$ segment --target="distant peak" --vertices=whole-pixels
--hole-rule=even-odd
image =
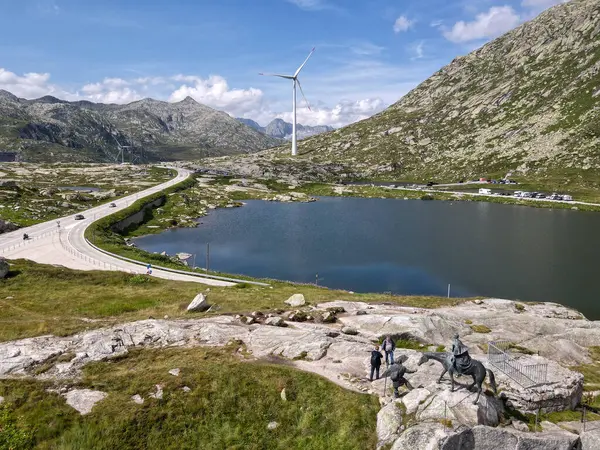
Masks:
[[[190,96],[187,96],[185,99],[180,102],[181,103],[198,104],[200,104],[197,101]]]
[[[17,101],[18,99],[18,97],[8,91],[0,89],[0,98],[6,98],[13,101]]]

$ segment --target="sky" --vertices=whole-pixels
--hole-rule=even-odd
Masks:
[[[567,0],[143,0],[0,0],[0,88],[29,99],[49,95],[68,100],[88,100],[107,103],[126,103],[148,97],[174,102],[188,97],[237,117],[251,118],[264,126],[277,116],[291,122],[292,81],[258,74],[262,72],[293,74],[313,47],[317,48],[299,76],[310,110],[298,92],[298,122],[307,125],[330,125],[338,127],[366,118],[386,108],[456,57],[466,54],[551,7]]]

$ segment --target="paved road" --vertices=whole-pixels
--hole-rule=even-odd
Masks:
[[[163,190],[188,178],[191,172],[184,169],[176,168],[178,175],[169,181],[123,198],[115,200],[116,206],[111,208],[108,203],[82,212],[86,219],[75,221],[75,214],[58,219],[60,226],[53,220],[0,235],[0,255],[10,259],[24,258],[41,263],[59,265],[78,270],[116,270],[134,273],[145,273],[145,268],[139,265],[121,260],[105,254],[89,245],[84,236],[85,229],[96,220],[126,208],[136,200]],[[232,286],[233,282],[200,277],[153,269],[152,275],[159,278],[200,283],[219,286]],[[31,237],[27,242],[22,239],[25,232]]]

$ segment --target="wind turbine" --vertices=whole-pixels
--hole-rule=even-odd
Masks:
[[[269,74],[260,73],[259,75],[272,76],[293,80],[293,113],[292,128],[293,126],[292,135],[292,156],[297,156],[297,141],[296,128],[297,124],[296,113],[296,86],[297,84],[309,110],[311,110],[308,102],[305,96],[298,78],[299,73],[307,62],[314,52],[316,48],[313,48],[306,59],[300,66],[293,75]]]

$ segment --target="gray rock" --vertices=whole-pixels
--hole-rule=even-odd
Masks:
[[[0,279],[2,279],[6,277],[9,272],[10,269],[9,264],[7,261],[4,257],[0,257]]]
[[[303,295],[304,294],[293,294],[289,299],[284,302],[292,307],[297,307],[305,305],[305,299]]]
[[[401,435],[394,443],[391,450],[438,450],[443,442],[449,434],[449,432],[445,430],[443,426],[438,423],[422,423],[409,428],[401,434]]]
[[[273,421],[268,423],[267,428],[269,430],[273,430],[277,428],[279,424],[275,421]]]
[[[377,425],[378,447],[384,446],[393,442],[399,437],[402,431],[401,427],[403,422],[402,417],[402,412],[397,403],[393,401],[389,403],[380,410],[377,415]]]
[[[180,369],[178,368],[174,368],[176,369],[170,369],[168,373],[174,376],[179,376],[180,372]]]
[[[104,392],[87,389],[74,389],[62,395],[65,397],[67,404],[75,409],[82,415],[90,414],[95,404],[106,398],[108,394]]]
[[[286,391],[284,387],[281,391],[280,396],[283,401],[287,401]]]
[[[4,397],[2,396],[0,396],[0,403],[1,405],[4,401]]]
[[[142,395],[136,394],[131,397],[131,399],[132,401],[137,404],[141,404],[140,405],[144,403],[144,398],[140,396]]]
[[[188,312],[202,312],[208,310],[210,307],[207,298],[204,293],[199,293],[192,301],[188,306],[187,309]]]
[[[523,432],[528,432],[530,431],[528,426],[525,422],[517,420],[513,420],[512,422],[512,426],[518,431]]]
[[[581,446],[581,450],[595,450],[600,449],[600,429],[594,429],[596,430],[586,431],[580,434]]]
[[[156,399],[160,399],[159,400],[163,398],[163,393],[164,393],[162,385],[156,385],[156,391],[155,393],[151,393],[149,396]]]
[[[358,335],[358,331],[354,328],[352,327],[346,326],[341,329],[342,333],[349,335]]]
[[[365,310],[360,310],[356,311],[356,313],[357,316],[362,315],[366,315],[369,313]]]
[[[273,316],[275,317],[270,317],[265,320],[265,325],[275,326],[278,327],[282,327],[287,326],[285,322],[282,318],[278,316]]]
[[[184,386],[183,385],[182,390],[187,393],[191,392],[191,388],[187,387],[189,386]]]

